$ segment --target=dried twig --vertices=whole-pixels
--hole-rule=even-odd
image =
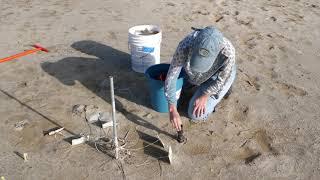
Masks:
[[[160,177],[162,177],[162,168],[161,163],[158,158],[158,162],[160,170]]]
[[[126,179],[125,171],[124,170],[123,165],[121,161],[116,161],[117,164],[122,173],[123,177],[124,180]]]

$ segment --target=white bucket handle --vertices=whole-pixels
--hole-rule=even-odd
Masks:
[[[140,57],[137,58],[142,59],[148,56],[149,55],[151,54],[149,53],[146,54]]]

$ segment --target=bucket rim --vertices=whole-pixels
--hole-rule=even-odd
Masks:
[[[169,69],[170,65],[171,64],[165,63],[161,63],[159,64],[155,64],[147,68],[144,74],[149,78],[152,79],[154,78],[151,78],[150,73],[151,70],[157,66],[168,66]],[[156,80],[155,78],[154,80]]]
[[[153,80],[163,82],[160,80],[155,79],[150,76],[150,71],[157,66],[168,66],[168,72],[171,64],[167,63],[161,63],[159,64],[155,64],[147,68],[145,72],[144,73],[147,78]],[[183,79],[185,72],[184,74],[184,70],[183,69],[180,73],[178,78],[176,79],[178,80]]]
[[[153,36],[157,36],[161,34],[162,34],[162,30],[161,30],[160,26],[151,24],[143,24],[141,25],[137,25],[130,27],[128,31],[131,36],[135,36],[146,37]],[[150,27],[157,28],[155,29],[159,32],[158,33],[150,35],[145,36],[147,35],[145,35],[135,34],[134,30],[135,31],[140,27]]]

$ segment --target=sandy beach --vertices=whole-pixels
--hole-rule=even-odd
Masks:
[[[89,1],[73,0],[0,0],[0,58],[8,56],[31,48],[32,44],[39,43],[49,49],[48,53],[42,52],[0,64],[0,176],[7,180],[16,179],[208,179],[307,179],[320,179],[320,2],[316,0],[235,0],[150,1],[144,0],[93,0]],[[177,45],[184,36],[191,32],[191,27],[203,27],[214,24],[232,42],[236,50],[237,78],[233,86],[233,92],[228,99],[223,100],[205,123],[191,123],[184,113],[184,108],[180,109],[187,139],[186,144],[179,144],[175,139],[176,132],[170,124],[168,114],[162,114],[152,110],[145,75],[131,71],[130,57],[128,46],[128,28],[140,24],[154,24],[160,26],[163,34],[161,48],[161,63],[169,63]],[[119,137],[127,140],[119,160],[115,160],[111,151],[104,151],[100,137],[112,137],[112,129],[103,130],[96,124],[91,124],[86,121],[86,111],[111,113],[110,90],[108,78],[111,74],[114,78],[117,114],[119,122]],[[169,165],[160,153],[154,153],[139,131],[157,133],[165,144],[172,147],[173,161]],[[80,135],[90,135],[90,142],[72,147],[69,139]],[[48,130],[57,127],[65,127],[62,132],[52,136],[44,135]],[[26,162],[20,155],[24,153],[29,154]],[[82,109],[74,109],[80,105]]]

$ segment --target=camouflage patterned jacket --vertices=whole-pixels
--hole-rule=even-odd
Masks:
[[[166,78],[165,85],[165,95],[167,99],[169,104],[176,104],[178,95],[180,94],[176,94],[176,82],[179,75],[182,69],[183,68],[187,75],[191,72],[190,67],[189,60],[192,54],[192,43],[194,39],[197,35],[197,31],[194,31],[182,40],[179,44],[173,56],[169,70]],[[229,40],[224,37],[223,40],[223,47],[220,53],[226,57],[224,65],[218,72],[214,74],[209,77],[204,76],[198,80],[199,82],[210,83],[202,90],[204,94],[213,95],[218,95],[224,85],[230,76],[232,70],[235,65],[235,50],[233,46]],[[206,81],[213,76],[214,81]],[[192,84],[197,84],[196,82],[188,81]]]

